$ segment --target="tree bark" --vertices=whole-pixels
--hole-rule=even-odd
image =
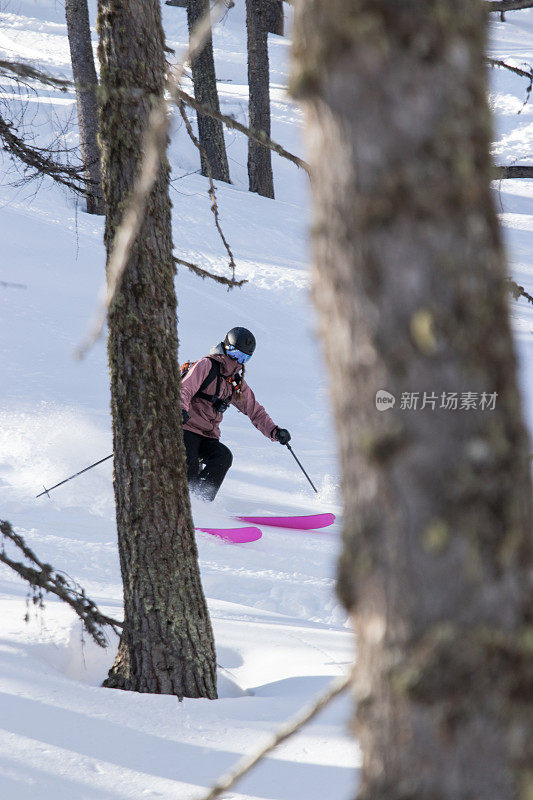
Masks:
[[[129,259],[121,286],[109,314],[108,352],[111,377],[111,403],[114,444],[114,484],[117,514],[118,544],[124,590],[124,629],[117,656],[105,685],[128,690],[212,698],[216,697],[216,663],[211,625],[200,581],[188,490],[181,424],[179,373],[177,355],[176,304],[168,180],[169,166],[165,159],[151,194],[142,227]],[[141,146],[151,107],[163,93],[165,68],[159,0],[99,0],[99,18],[101,78],[101,128],[103,177],[107,211],[105,239],[108,254],[141,158]]]
[[[199,141],[204,152],[201,152],[201,175],[208,176],[206,157],[211,167],[213,178],[230,183],[230,177],[222,123],[197,111]],[[197,56],[192,59],[191,65],[195,98],[199,102],[209,107],[219,113],[220,109],[217,87],[213,50],[212,35],[209,34],[202,49]],[[209,0],[188,0],[187,7],[187,13],[189,32],[191,32],[194,26],[209,10]]]
[[[282,0],[265,0],[266,4],[266,24],[267,32],[283,36],[284,32],[284,21],[283,4]]]
[[[266,138],[271,136],[269,78],[269,64],[265,0],[246,0],[246,12],[248,63],[249,105],[249,126],[256,130],[265,132]],[[248,164],[249,190],[270,198],[274,198],[274,186],[270,151],[249,138],[248,147]]]
[[[490,187],[493,168],[489,154],[491,129],[485,73],[485,11],[480,0],[360,0],[297,0],[292,91],[305,104],[314,202],[314,291],[328,358],[343,475],[344,548],[340,563],[338,592],[353,616],[357,639],[356,730],[364,753],[359,796],[365,800],[517,800],[531,793],[533,753],[531,612],[532,586],[530,446],[523,421],[504,280],[504,254]],[[452,393],[497,394],[494,410],[450,410],[440,405]],[[385,388],[397,402],[377,409],[376,395]],[[402,406],[418,392],[418,410]]]
[[[85,166],[89,195],[87,199],[87,212],[93,214],[104,214],[104,204],[101,181],[100,150],[97,139],[98,127],[97,87],[98,83],[93,54],[87,0],[65,0],[65,10],[73,75],[76,91],[80,145],[82,160]]]

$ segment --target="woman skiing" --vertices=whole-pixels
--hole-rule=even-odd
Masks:
[[[211,350],[210,354],[191,365],[187,364],[182,367],[182,387],[181,392],[184,440],[186,451],[188,477],[190,490],[210,501],[214,499],[232,462],[232,452],[219,441],[220,433],[219,427],[225,410],[232,404],[240,411],[248,416],[253,424],[268,438],[286,445],[291,439],[289,432],[277,426],[264,409],[256,400],[254,394],[244,379],[245,365],[255,350],[255,336],[244,327],[235,327],[228,332],[224,340]]]

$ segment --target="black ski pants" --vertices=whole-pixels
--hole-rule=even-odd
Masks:
[[[183,434],[186,451],[187,473],[190,491],[209,501],[214,499],[232,463],[233,458],[230,450],[216,439],[205,437],[184,429]]]

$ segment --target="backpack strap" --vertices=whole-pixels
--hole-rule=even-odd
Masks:
[[[220,368],[220,362],[216,359],[212,358],[208,356],[211,362],[211,369],[194,396],[208,401],[212,403],[218,399],[221,379]],[[216,376],[217,382],[215,392],[214,394],[208,394],[204,391]]]

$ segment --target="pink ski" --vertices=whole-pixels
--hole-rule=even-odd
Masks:
[[[302,530],[312,530],[325,527],[332,525],[335,520],[335,516],[330,513],[319,514],[303,516],[271,516],[265,517],[243,516],[236,517],[239,521],[249,522],[257,525],[261,525]]]
[[[201,531],[218,537],[233,543],[245,543],[255,541],[262,537],[262,533],[258,527],[242,527],[240,528],[195,528],[195,530]]]

